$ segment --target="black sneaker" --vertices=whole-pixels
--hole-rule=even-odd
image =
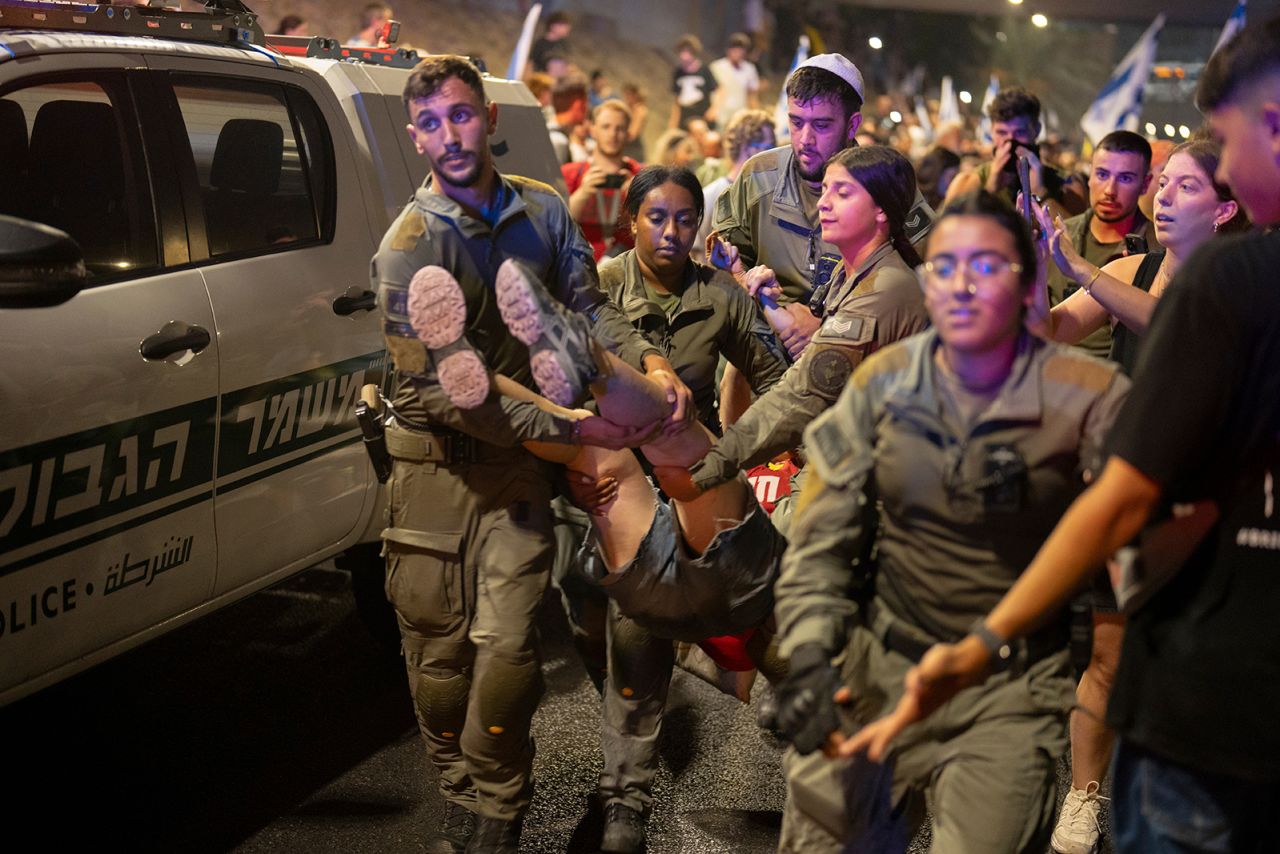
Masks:
[[[466,854],[518,854],[519,841],[521,833],[522,819],[505,820],[486,816],[477,816],[474,833],[465,849]]]
[[[439,830],[427,839],[426,850],[429,854],[463,854],[475,830],[476,816],[472,811],[461,805],[446,801],[444,812]]]
[[[644,816],[639,812],[621,803],[609,803],[605,810],[605,823],[601,848],[601,853],[614,854],[640,854],[645,850],[646,836]]]
[[[760,693],[757,700],[756,721],[759,728],[776,735],[780,735],[778,720],[778,705],[777,698],[772,686],[766,685]]]
[[[546,398],[562,406],[572,406],[582,399],[587,386],[598,374],[586,318],[570,311],[553,298],[525,267],[509,258],[500,267],[495,279],[495,289],[500,313],[506,326],[516,338],[529,347],[531,369],[535,382]]]

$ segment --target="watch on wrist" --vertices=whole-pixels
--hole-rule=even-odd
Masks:
[[[1013,664],[1013,648],[1009,641],[996,633],[987,625],[984,619],[980,619],[970,628],[970,634],[977,638],[988,651],[992,671],[998,673],[1008,669]]]

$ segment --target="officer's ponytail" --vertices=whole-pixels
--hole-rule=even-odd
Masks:
[[[832,156],[826,166],[837,165],[847,170],[852,178],[865,189],[875,203],[886,215],[890,241],[897,252],[910,267],[918,266],[922,260],[907,236],[905,222],[914,204],[917,186],[915,172],[909,160],[895,149],[885,146],[874,145],[846,148]]]

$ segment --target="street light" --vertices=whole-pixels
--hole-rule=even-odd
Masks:
[[[1031,16],[1031,21],[1034,26],[1038,28],[1044,28],[1048,26],[1049,20],[1043,13],[1036,13]]]
[[[871,36],[868,40],[869,46],[874,50],[880,50],[883,46],[882,40],[877,36]]]

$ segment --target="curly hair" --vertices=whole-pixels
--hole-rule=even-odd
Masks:
[[[742,151],[753,142],[757,142],[764,138],[766,127],[776,140],[776,130],[772,117],[767,111],[756,109],[749,109],[738,112],[727,127],[723,139],[726,159],[731,163],[736,163]]]

